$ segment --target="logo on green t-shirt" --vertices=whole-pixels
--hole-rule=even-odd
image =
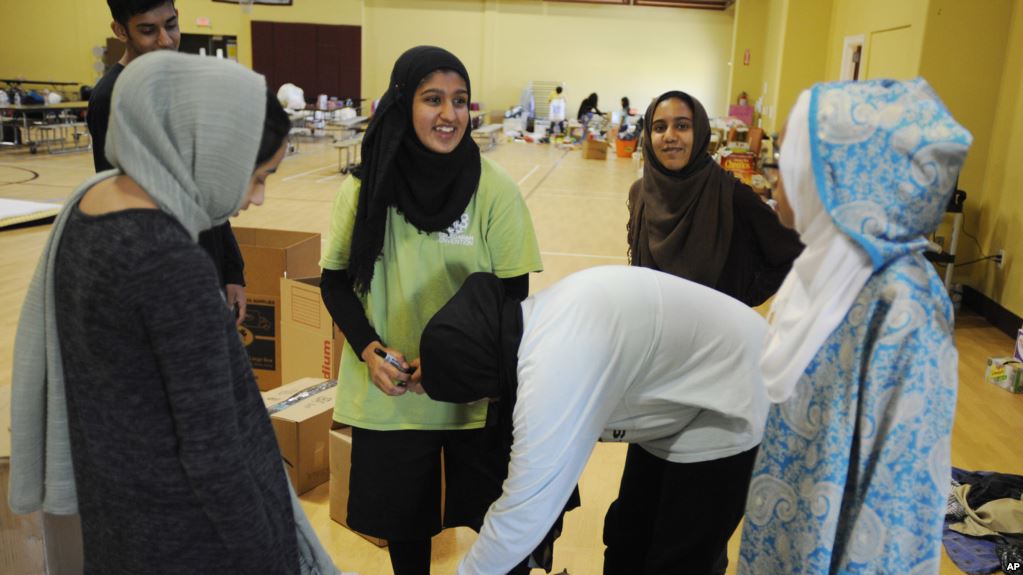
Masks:
[[[438,234],[438,242],[445,244],[451,244],[469,246],[473,246],[475,242],[474,236],[466,234],[466,229],[469,227],[470,217],[467,211],[445,231]]]

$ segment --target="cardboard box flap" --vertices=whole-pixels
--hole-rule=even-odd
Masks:
[[[239,245],[268,247],[274,249],[285,250],[307,241],[311,237],[319,237],[318,233],[257,228],[236,227],[232,228]]]
[[[325,309],[318,284],[318,278],[305,278],[299,279],[281,278],[281,292],[284,299],[284,305],[289,308],[290,315],[286,318],[293,321],[299,326],[313,330],[319,330],[332,322],[329,315],[321,313],[321,309]]]
[[[319,233],[266,229],[237,227],[233,229],[245,262],[245,274],[248,292],[267,295],[279,296],[279,278],[284,277],[309,277],[318,276],[320,272],[319,263],[321,242]]]
[[[300,399],[295,403],[271,414],[272,417],[283,421],[300,423],[327,412],[332,414],[335,401],[334,393],[330,390],[337,385],[335,380],[329,380],[308,395]]]
[[[264,393],[263,394],[264,403],[272,416],[291,421],[300,421],[323,411],[322,405],[325,397],[328,403],[333,403],[333,397],[330,393],[318,398],[323,392],[336,386],[336,380],[325,380],[314,378],[304,378]]]
[[[280,278],[281,308],[281,335],[282,375],[283,381],[295,381],[304,378],[336,379],[344,343],[343,337],[334,325],[333,319],[323,302],[319,286],[319,277],[307,278],[289,278]]]

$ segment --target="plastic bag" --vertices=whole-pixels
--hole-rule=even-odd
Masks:
[[[306,105],[304,97],[304,91],[295,85],[290,83],[286,83],[281,86],[277,93],[278,100],[283,108],[294,110],[300,110],[304,109]]]

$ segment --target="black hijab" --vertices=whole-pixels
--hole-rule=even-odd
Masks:
[[[510,447],[512,428],[512,412],[517,396],[517,354],[523,331],[522,309],[519,300],[506,297],[503,282],[492,273],[478,272],[468,276],[460,289],[429,321],[421,336],[420,349],[423,388],[431,399],[455,403],[466,403],[488,398],[499,398],[490,408],[498,411],[497,422],[502,428],[502,435]]]
[[[518,391],[517,355],[523,332],[523,318],[520,300],[506,296],[502,281],[491,273],[478,272],[470,275],[449,302],[437,312],[424,329],[420,345],[422,376],[421,385],[432,400],[458,403],[466,403],[488,398],[498,398],[489,406],[488,424],[497,424],[506,454],[510,457],[513,440],[513,413]],[[554,542],[561,532],[563,515],[558,518],[531,555],[534,561],[549,572],[551,568]],[[566,512],[582,505],[577,486],[564,507]]]
[[[439,69],[455,71],[464,79],[471,100],[470,80],[463,64],[456,56],[439,47],[419,46],[406,51],[395,63],[388,88],[378,105],[362,142],[362,163],[355,173],[361,183],[352,241],[348,272],[357,291],[364,294],[369,290],[375,264],[383,248],[387,210],[394,205],[411,225],[426,233],[444,230],[460,217],[477,189],[481,172],[480,152],[467,127],[458,145],[451,153],[443,154],[428,150],[418,138],[412,125],[412,110],[415,93],[422,80]]]
[[[643,153],[646,165],[642,178],[634,183],[630,190],[628,236],[631,265],[660,270],[714,288],[718,281],[730,249],[733,226],[733,194],[738,181],[714,161],[707,151],[710,139],[710,125],[707,113],[700,102],[684,92],[670,91],[660,96],[648,107],[644,119]],[[654,112],[658,104],[672,98],[677,98],[687,103],[693,113],[693,144],[689,163],[678,171],[667,170],[656,158],[650,137]]]

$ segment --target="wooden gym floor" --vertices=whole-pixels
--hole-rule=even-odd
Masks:
[[[545,272],[531,276],[531,288],[534,292],[575,271],[597,265],[626,263],[626,196],[639,166],[632,159],[583,160],[579,151],[560,150],[550,145],[503,143],[488,153],[517,181],[531,211],[543,256]],[[962,468],[1023,474],[1023,395],[1013,395],[982,381],[987,357],[1011,354],[1013,341],[978,317],[964,313],[957,321],[956,334],[960,357],[960,387],[952,450],[953,463]],[[233,225],[315,232],[327,235],[332,200],[341,182],[336,151],[324,141],[301,140],[297,153],[288,157],[268,184],[265,205],[251,208],[233,221]],[[566,569],[573,575],[593,575],[601,572],[603,548],[601,541],[603,515],[616,493],[625,451],[623,445],[601,444],[595,449],[580,484],[584,506],[567,515],[564,532],[556,547],[554,574]],[[49,225],[0,231],[0,384],[0,458],[9,454],[9,403],[10,369],[17,319],[32,274],[49,230]],[[0,197],[38,201],[61,202],[94,171],[89,152],[53,156],[0,149]],[[391,574],[387,553],[329,520],[327,483],[301,497],[311,521],[340,568],[363,575]],[[458,561],[476,536],[468,529],[444,531],[433,543],[434,575],[454,574]],[[736,533],[729,545],[732,574],[740,537]],[[961,573],[943,556],[941,574]]]

